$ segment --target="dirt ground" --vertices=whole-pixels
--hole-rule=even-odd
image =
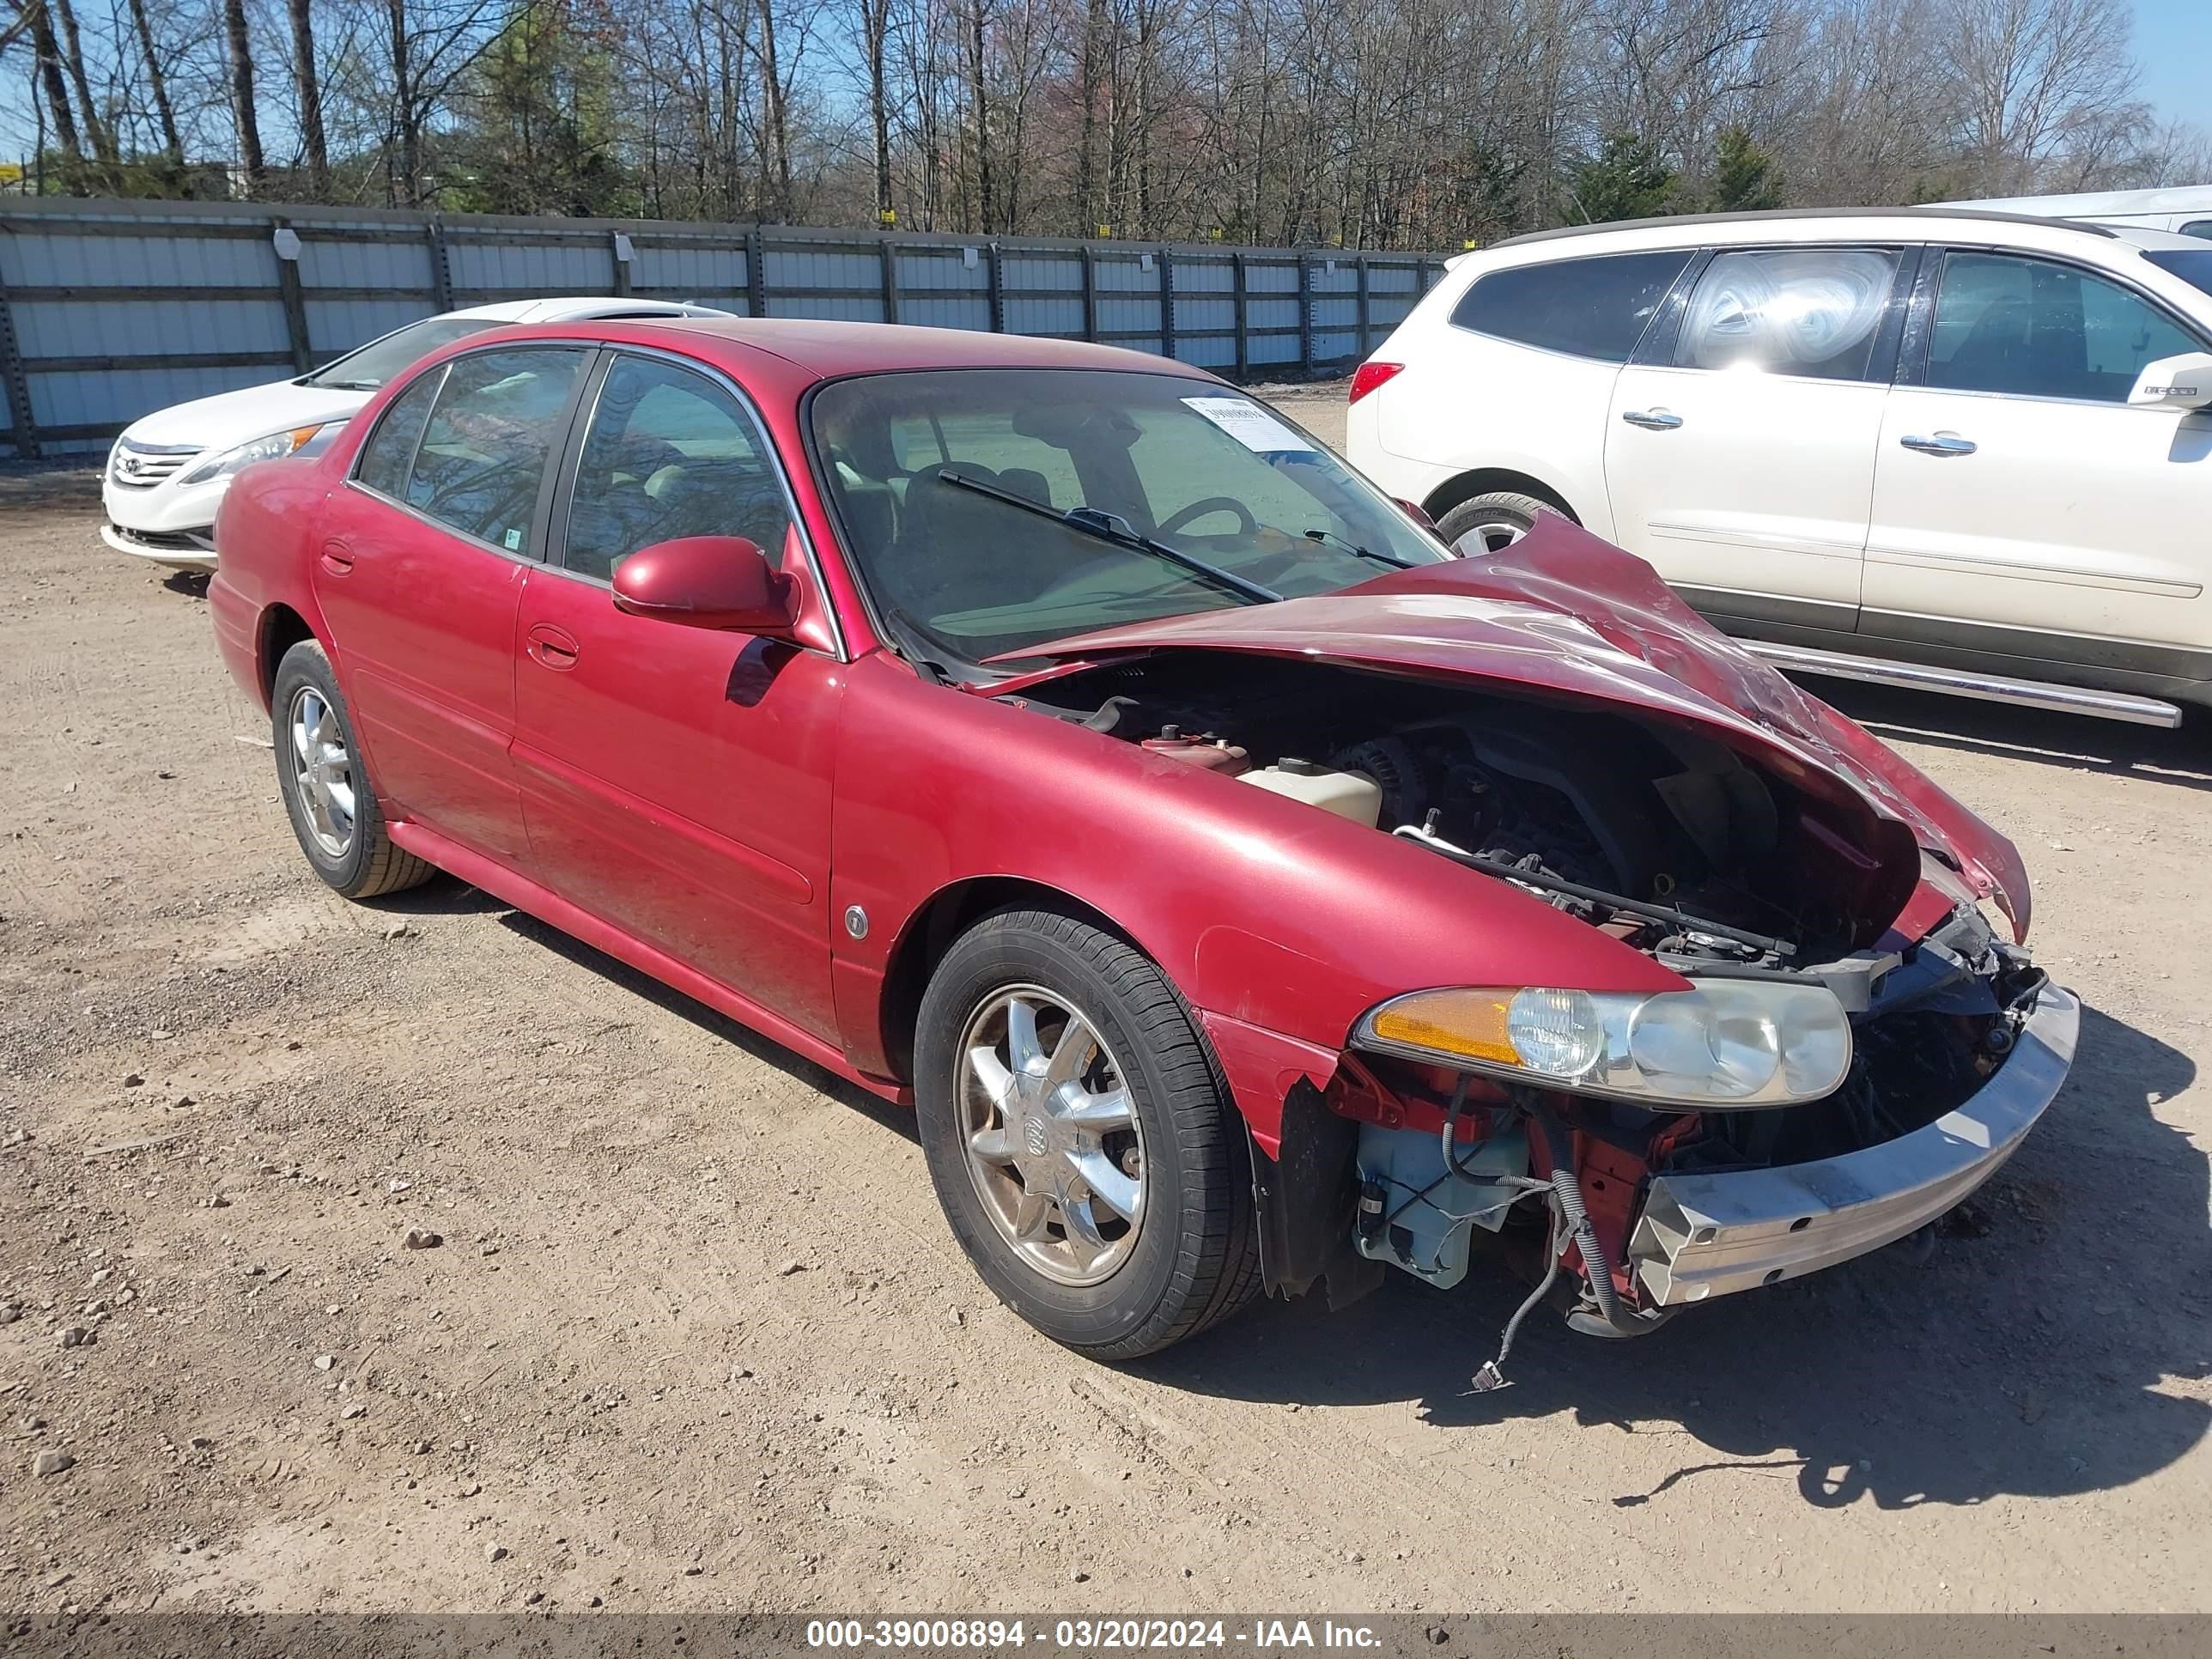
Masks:
[[[276,805],[265,720],[221,672],[198,592],[103,550],[81,493],[0,480],[0,1601],[15,1613],[170,1609],[738,1608],[914,1611],[2212,1609],[2207,1161],[2212,739],[1834,688],[1838,700],[2018,839],[2037,878],[2039,954],[2090,1002],[2074,1080],[2025,1151],[1923,1261],[1902,1249],[1695,1312],[1644,1342],[1607,1345],[1533,1321],[1504,1394],[1468,1392],[1516,1292],[1486,1281],[1441,1294],[1403,1278],[1346,1313],[1276,1302],[1152,1362],[1108,1370],[1050,1346],[983,1295],[939,1218],[908,1121],[672,994],[450,880],[362,908],[313,880]],[[1335,413],[1328,395],[1289,400],[1301,418]]]

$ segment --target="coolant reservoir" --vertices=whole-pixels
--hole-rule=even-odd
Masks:
[[[1372,828],[1378,825],[1382,791],[1376,781],[1363,773],[1334,770],[1308,761],[1286,757],[1274,765],[1243,772],[1240,781],[1313,805]]]

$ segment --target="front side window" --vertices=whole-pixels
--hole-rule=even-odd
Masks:
[[[1717,254],[1696,283],[1677,342],[1677,366],[1717,370],[1747,369],[1794,377],[1855,380],[1866,380],[1901,255],[1894,250],[1814,248],[1729,251]]]
[[[610,369],[594,404],[589,431],[580,457],[568,521],[563,565],[580,574],[607,580],[624,557],[654,543],[697,536],[737,536],[753,541],[773,562],[781,561],[790,517],[787,497],[764,437],[737,399],[707,377],[657,359],[623,356]]]
[[[428,517],[502,550],[519,553],[526,543],[546,460],[561,432],[562,418],[589,354],[580,348],[516,348],[481,352],[452,361],[413,461],[401,499]]]
[[[1254,588],[1287,597],[1332,592],[1406,566],[1439,562],[1451,556],[1316,441],[1233,389],[1187,377],[1115,371],[970,369],[868,376],[826,385],[812,398],[812,434],[858,570],[891,626],[936,660],[969,664],[1100,628],[1261,600]],[[1146,538],[1236,579],[1226,585],[1134,540]]]
[[[1490,272],[1480,277],[1455,305],[1449,320],[1457,327],[1547,349],[1613,362],[1626,362],[1691,256],[1687,251],[1626,254],[1547,261]]]
[[[444,316],[428,319],[404,327],[340,358],[304,378],[301,384],[337,389],[376,391],[433,351],[466,337],[501,325],[497,319]]]
[[[2180,234],[2212,241],[2212,219],[2204,219],[2186,223],[2180,227]]]
[[[1931,337],[1926,384],[1935,388],[2124,404],[2144,364],[2200,348],[2190,335],[2142,298],[2119,285],[2069,266],[2009,255],[1954,252],[1946,255]]]

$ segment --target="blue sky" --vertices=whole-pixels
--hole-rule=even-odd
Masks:
[[[2142,92],[2164,117],[2182,118],[2210,128],[2212,125],[2212,0],[2136,0],[2135,53],[2143,70]]]

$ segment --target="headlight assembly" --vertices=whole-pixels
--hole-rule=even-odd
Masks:
[[[1411,993],[1378,1006],[1361,1019],[1352,1038],[1358,1048],[1542,1085],[1621,1097],[1656,1108],[1718,1110],[1764,1109],[1823,1097],[1841,1085],[1853,1049],[1848,1017],[1826,987],[1758,980],[1711,979],[1686,990],[1646,995],[1546,988],[1451,988]]]
[[[296,455],[303,457],[321,453],[343,428],[346,422],[340,421],[304,426],[268,434],[221,453],[201,464],[179,481],[181,486],[197,485],[229,477],[252,463]]]

